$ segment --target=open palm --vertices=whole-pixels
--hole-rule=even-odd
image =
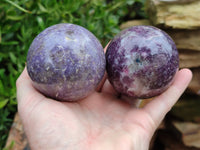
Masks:
[[[32,149],[41,150],[100,150],[147,150],[152,136],[158,126],[166,114],[175,103],[184,91],[191,79],[192,75],[189,69],[181,69],[176,75],[174,82],[170,88],[161,95],[157,97],[142,108],[135,107],[117,98],[116,94],[107,80],[102,85],[100,92],[95,92],[86,98],[77,102],[60,102],[45,97],[33,88],[26,69],[25,69],[17,81],[17,87],[18,109],[20,115],[31,147]]]

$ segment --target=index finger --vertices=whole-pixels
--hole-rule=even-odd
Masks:
[[[169,112],[172,107],[183,93],[187,87],[190,82],[192,78],[192,72],[188,69],[181,69],[176,75],[173,83],[166,91],[156,98],[148,103],[144,106],[144,110],[149,114],[155,124],[158,126],[167,113]]]

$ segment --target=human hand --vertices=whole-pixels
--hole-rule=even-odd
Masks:
[[[17,81],[17,90],[18,108],[19,114],[22,120],[29,143],[32,150],[148,150],[149,144],[153,134],[167,113],[176,102],[184,91],[192,78],[191,70],[185,69],[180,70],[176,75],[173,84],[162,94],[151,101],[142,108],[135,107],[117,98],[116,94],[107,79],[102,85],[100,92],[95,92],[86,98],[77,102],[62,102],[53,100],[44,96],[34,89],[25,67],[23,72]]]

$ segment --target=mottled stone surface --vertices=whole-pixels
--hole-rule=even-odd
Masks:
[[[68,101],[72,101],[81,99],[85,97],[95,90],[98,84],[101,80],[104,74],[105,70],[105,56],[103,50],[103,48],[100,43],[94,35],[83,27],[77,25],[64,23],[62,24],[58,24],[50,27],[41,32],[34,40],[31,45],[28,52],[27,59],[27,67],[29,75],[33,81],[34,87],[47,96],[54,98],[58,100]]]
[[[173,79],[174,76],[178,69],[179,65],[179,61],[178,52],[174,43],[172,39],[164,32],[154,27],[150,26],[135,26],[124,30],[117,35],[110,43],[107,50],[106,55],[106,59],[107,65],[106,67],[108,75],[109,80],[115,89],[120,93],[127,96],[134,98],[149,98],[158,95],[168,88]]]

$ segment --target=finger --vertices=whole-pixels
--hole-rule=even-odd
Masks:
[[[144,110],[149,114],[152,119],[151,122],[152,120],[155,124],[155,129],[158,126],[165,116],[170,110],[175,103],[176,103],[179,98],[183,93],[187,87],[191,80],[192,76],[192,72],[188,69],[181,69],[176,75],[174,81],[170,87],[163,93],[159,96],[154,99],[144,106]]]
[[[37,91],[32,85],[32,82],[27,72],[26,66],[22,73],[17,80],[16,84],[17,90],[17,97],[18,105],[25,105],[25,106],[29,103],[34,99],[34,103],[37,103],[37,101],[41,100],[44,96]]]
[[[98,86],[96,90],[97,92],[101,92],[111,94],[113,94],[117,96],[119,95],[113,87],[107,78],[107,73],[105,73],[103,78],[99,85]]]
[[[108,46],[110,43],[109,41],[108,43],[105,47],[104,49],[104,53],[106,53]]]
[[[101,90],[102,93],[106,93],[114,95],[119,96],[119,95],[116,90],[115,90],[111,84],[108,79],[107,79],[104,84]]]
[[[96,89],[97,92],[101,92],[105,82],[106,82],[107,77],[107,73],[105,71],[105,73],[102,80],[101,81]],[[104,53],[106,53],[107,48],[109,44],[109,42],[104,49]]]
[[[98,86],[96,90],[97,92],[101,92],[102,90],[102,88],[107,78],[107,73],[105,73],[102,80],[101,81]]]

